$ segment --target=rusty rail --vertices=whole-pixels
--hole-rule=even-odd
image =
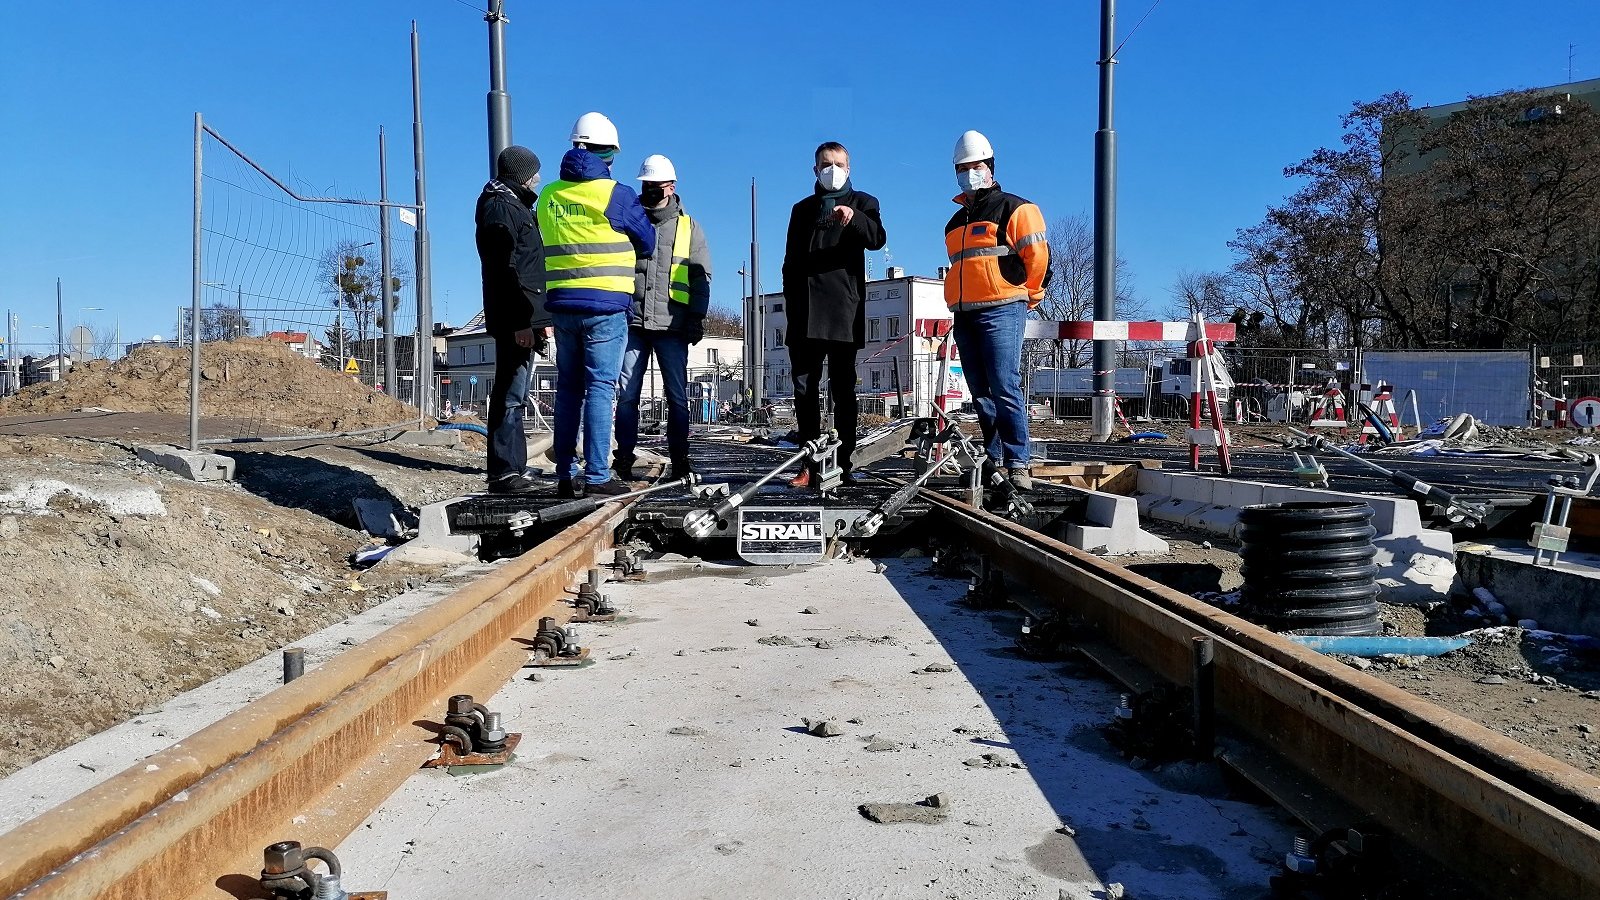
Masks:
[[[1215,645],[1215,699],[1219,715],[1440,863],[1473,877],[1492,896],[1600,897],[1600,781],[1435,705],[1284,640],[1273,633],[1070,546],[932,492],[925,492],[941,514],[983,545],[1008,574],[1029,581],[1048,602],[1096,626],[1109,642],[1173,683],[1187,684],[1191,676],[1193,638],[1212,637]]]
[[[249,873],[260,868],[259,848],[284,837],[311,800],[344,809],[296,831],[332,846],[407,778],[430,750],[416,721],[437,719],[445,697],[466,686],[489,695],[519,667],[525,655],[511,640],[559,600],[572,579],[608,547],[625,509],[615,505],[596,512],[493,573],[469,583],[439,603],[95,787],[0,836],[0,897],[142,900],[237,893],[219,873]],[[352,794],[342,802],[334,795],[348,783]]]

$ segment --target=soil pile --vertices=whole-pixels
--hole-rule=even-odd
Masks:
[[[159,496],[162,514],[129,514],[64,490],[51,495],[44,510],[0,501],[0,553],[7,561],[7,577],[0,581],[0,742],[0,776],[328,625],[436,576],[439,568],[390,564],[365,572],[352,571],[346,558],[366,537],[306,511],[280,507],[242,490],[200,485],[169,476],[110,445],[45,438],[0,438],[0,495],[14,495],[26,485],[122,485]]]
[[[415,421],[415,410],[343,374],[332,371],[274,341],[246,339],[202,344],[201,366],[202,415],[240,420],[244,423],[314,431],[345,431]],[[114,364],[100,359],[76,367],[64,380],[33,385],[0,404],[0,416],[68,412],[90,406],[120,412],[184,413],[188,411],[190,356],[186,348],[143,346]]]

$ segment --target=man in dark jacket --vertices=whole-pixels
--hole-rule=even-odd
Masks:
[[[537,484],[526,475],[527,450],[523,424],[529,386],[532,354],[547,348],[551,319],[544,308],[544,271],[542,242],[530,208],[537,196],[541,161],[526,147],[512,145],[498,155],[496,177],[486,184],[476,204],[476,242],[481,264],[486,331],[495,339],[496,367],[490,400],[487,475],[490,493],[516,493],[531,490]]]
[[[702,225],[684,212],[676,188],[676,169],[667,157],[653,154],[644,160],[637,179],[642,183],[640,201],[656,230],[655,253],[637,260],[632,321],[622,365],[616,423],[616,447],[613,468],[621,480],[632,481],[639,422],[639,404],[649,359],[654,355],[667,403],[667,438],[672,480],[689,475],[689,412],[687,392],[688,348],[702,340],[711,287],[711,263]]]
[[[813,160],[817,181],[813,194],[793,205],[787,236],[781,279],[788,321],[786,341],[791,353],[797,426],[804,441],[821,435],[820,382],[826,367],[835,421],[842,443],[839,460],[847,481],[853,480],[850,457],[855,445],[857,421],[855,355],[865,343],[865,252],[882,248],[887,243],[877,198],[854,189],[850,181],[848,152],[840,143],[828,142],[818,146]],[[812,485],[812,470],[808,467],[789,484],[802,488]]]

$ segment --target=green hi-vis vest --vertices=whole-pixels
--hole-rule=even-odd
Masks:
[[[686,304],[690,303],[689,266],[689,258],[692,223],[690,217],[680,212],[677,221],[675,238],[673,243],[670,276],[669,295],[672,302]]]
[[[589,288],[632,295],[634,288],[636,252],[627,237],[613,228],[604,214],[617,183],[609,178],[582,182],[554,181],[538,197],[536,215],[545,253],[546,290],[569,288]]]

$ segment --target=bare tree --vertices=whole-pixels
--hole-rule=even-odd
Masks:
[[[203,342],[234,340],[252,335],[254,326],[251,320],[232,304],[218,302],[201,309],[200,337]]]
[[[121,355],[120,336],[119,329],[113,326],[91,324],[89,327],[91,335],[91,358],[98,359],[111,359]]]
[[[706,336],[719,337],[743,337],[743,332],[742,318],[739,314],[730,310],[716,308],[712,308],[707,311],[704,321],[704,332]]]
[[[349,325],[344,326],[360,340],[367,340],[374,330],[382,327],[385,315],[394,313],[394,308],[382,310],[382,284],[381,261],[376,255],[369,257],[364,252],[367,246],[352,239],[338,242],[324,254],[321,264],[328,292],[333,296],[333,306],[343,315],[347,313]],[[394,307],[398,306],[399,294],[410,274],[401,262],[391,261],[391,296]]]

